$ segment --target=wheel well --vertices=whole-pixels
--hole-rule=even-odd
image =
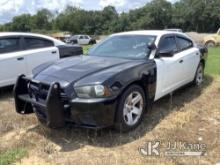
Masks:
[[[137,80],[135,81],[134,81],[126,86],[121,92],[119,96],[121,96],[124,92],[125,91],[132,85],[136,85],[140,86],[143,90],[145,95],[145,98],[148,99],[147,89],[145,88],[147,88],[147,84],[144,83],[144,80]]]
[[[209,40],[204,43],[207,44],[210,42],[214,43],[215,44],[216,44],[214,40]]]

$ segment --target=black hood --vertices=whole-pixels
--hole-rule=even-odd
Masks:
[[[79,80],[105,70],[112,70],[112,68],[117,68],[117,66],[121,66],[134,63],[135,65],[136,61],[135,63],[136,60],[132,60],[117,58],[102,57],[92,56],[86,56],[82,55],[84,56],[80,56],[68,58],[61,60],[48,67],[39,73],[34,79],[38,79],[42,81],[42,76],[45,79],[61,80],[64,81],[71,83],[71,82],[75,82]]]

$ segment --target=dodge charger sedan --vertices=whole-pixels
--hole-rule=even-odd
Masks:
[[[192,83],[198,86],[203,82],[203,76],[207,51],[201,51],[190,38],[182,33],[165,31],[134,31],[114,34],[98,44],[89,51],[88,55],[68,58],[52,63],[46,63],[33,70],[34,78],[29,80],[24,74],[18,78],[14,90],[14,94],[16,107],[16,111],[21,114],[26,114],[35,113],[40,121],[53,128],[63,127],[67,123],[71,123],[78,126],[92,128],[100,128],[112,126],[117,130],[125,132],[130,130],[138,126],[143,118],[144,111],[151,106],[153,102],[181,87],[189,83]]]

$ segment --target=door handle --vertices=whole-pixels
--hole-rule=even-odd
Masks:
[[[182,58],[179,62],[179,63],[183,63],[183,62]]]
[[[20,57],[16,59],[19,61],[24,60],[24,57]]]
[[[50,53],[55,54],[57,53],[57,51],[53,51]]]

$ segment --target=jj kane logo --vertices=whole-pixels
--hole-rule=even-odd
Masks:
[[[205,156],[206,154],[206,148],[207,150],[206,144],[196,143],[191,143],[179,141],[173,141],[164,142],[162,145],[161,141],[151,141],[146,143],[143,146],[139,147],[139,151],[141,155],[146,156],[159,156],[162,154],[166,156],[176,157],[177,156]],[[162,153],[161,149],[163,149],[163,151]],[[162,147],[163,145],[163,148]]]

